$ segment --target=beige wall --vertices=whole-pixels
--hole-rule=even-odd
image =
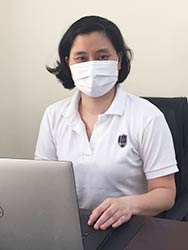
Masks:
[[[86,0],[76,1],[71,0],[67,1],[61,0],[8,0],[6,1],[1,1],[0,14],[0,113],[1,120],[0,125],[0,157],[17,157],[32,158],[36,141],[39,126],[42,115],[46,106],[72,93],[64,90],[57,82],[55,78],[45,71],[45,64],[53,65],[56,58],[56,52],[59,41],[64,32],[72,22],[82,16],[92,14],[101,15],[110,19],[118,25],[122,32],[128,45],[134,50],[134,59],[132,65],[132,70],[130,75],[124,84],[124,88],[129,92],[139,95],[152,96],[188,96],[188,72],[187,68],[188,54],[188,16],[187,14],[188,4],[187,0],[137,0],[107,1],[96,0],[90,1]]]

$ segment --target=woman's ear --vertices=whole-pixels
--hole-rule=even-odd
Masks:
[[[68,67],[69,65],[69,60],[68,56],[65,57],[65,61],[67,65]]]
[[[122,53],[118,53],[118,70],[122,69],[121,68],[122,58]]]

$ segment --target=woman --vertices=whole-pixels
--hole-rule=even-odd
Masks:
[[[172,139],[170,132],[163,115],[156,107],[147,101],[135,96],[128,94],[121,89],[119,84],[125,80],[130,70],[131,51],[125,44],[122,36],[117,26],[107,19],[97,16],[86,16],[73,23],[64,35],[59,45],[59,54],[60,60],[56,68],[48,68],[62,83],[65,88],[71,89],[76,86],[78,90],[73,96],[48,107],[42,119],[35,155],[35,159],[58,160],[68,160],[73,162],[79,203],[80,207],[92,210],[88,224],[93,225],[95,229],[105,229],[110,226],[115,228],[130,219],[132,215],[146,215],[152,216],[173,207],[176,192],[174,178],[174,173],[178,171],[176,163]]]

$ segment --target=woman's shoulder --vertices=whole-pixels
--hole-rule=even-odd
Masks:
[[[149,101],[142,97],[138,96],[128,93],[126,93],[126,102],[125,113],[126,111],[129,115],[129,117],[134,117],[134,119],[142,120],[144,123],[144,120],[147,124],[148,120],[156,119],[158,117],[162,117],[164,116],[160,109]]]
[[[48,106],[45,111],[44,114],[48,116],[50,120],[58,119],[58,117],[65,116],[69,114],[71,112],[76,112],[75,108],[73,107],[76,107],[75,95],[68,97],[58,101]]]
[[[80,92],[77,90],[73,92],[73,94],[68,97],[67,97],[52,104],[47,107],[47,111],[48,110],[52,112],[62,112],[66,111],[68,106],[71,106],[71,108],[76,108],[78,105],[78,103],[80,99]]]
[[[147,113],[151,115],[161,115],[162,113],[159,109],[159,108],[143,97],[138,96],[128,93],[127,94],[127,102],[130,107],[131,108],[135,110],[135,112],[140,113]]]
[[[69,97],[68,97],[61,100],[57,101],[56,102],[49,105],[46,109],[46,110],[51,113],[58,112],[59,114],[60,110],[62,113],[67,107],[67,105],[68,107],[71,101],[72,97],[73,96]]]

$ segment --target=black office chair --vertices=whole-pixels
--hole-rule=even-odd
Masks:
[[[188,221],[188,103],[186,97],[169,98],[147,97],[143,97],[148,100],[159,108],[164,114],[172,134],[176,155],[177,162],[178,164],[179,172],[175,174],[176,190],[177,188],[176,200],[175,204],[171,210],[162,213],[157,216],[158,217],[176,220],[184,221]]]

